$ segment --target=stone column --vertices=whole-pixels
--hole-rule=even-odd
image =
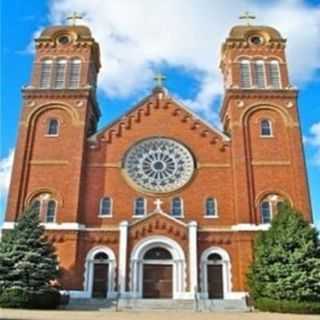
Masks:
[[[119,256],[118,277],[118,284],[120,296],[124,296],[124,295],[126,291],[126,276],[127,256],[127,252],[128,230],[128,222],[126,221],[122,221],[119,226],[120,233],[119,246]]]
[[[189,275],[190,289],[190,293],[193,294],[198,291],[198,278],[197,247],[197,222],[193,221],[192,221],[188,224],[189,246]]]

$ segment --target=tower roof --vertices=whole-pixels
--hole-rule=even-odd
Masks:
[[[45,39],[52,38],[56,36],[56,34],[67,33],[73,33],[77,35],[80,39],[92,39],[92,35],[90,29],[86,26],[82,25],[78,25],[64,26],[60,25],[62,26],[51,26],[43,30],[39,37],[39,39]]]
[[[281,35],[275,28],[268,26],[247,25],[237,25],[232,28],[229,34],[228,38],[237,39],[246,39],[249,34],[256,33],[260,33],[265,34],[269,36],[270,40],[283,40],[282,36]]]

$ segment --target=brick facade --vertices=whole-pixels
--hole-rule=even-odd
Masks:
[[[208,250],[226,252],[230,260],[224,261],[226,274],[224,298],[242,297],[245,292],[245,275],[252,256],[252,248],[256,231],[268,228],[261,220],[260,205],[262,200],[271,193],[288,200],[302,212],[308,221],[312,220],[297,107],[297,90],[289,84],[285,52],[285,41],[275,29],[267,27],[247,26],[234,26],[222,47],[221,68],[225,83],[225,92],[221,113],[224,133],[202,120],[169,94],[166,89],[158,87],[120,119],[100,131],[93,133],[100,116],[100,112],[95,95],[95,80],[100,67],[98,45],[87,28],[82,26],[59,26],[46,29],[36,41],[36,54],[31,84],[23,89],[23,107],[15,156],[5,227],[9,228],[25,207],[41,194],[48,194],[57,201],[57,209],[54,223],[45,223],[49,237],[56,247],[62,269],[61,284],[75,296],[89,297],[91,293],[89,252],[95,248],[108,248],[115,255],[113,284],[108,286],[110,295],[120,291],[123,296],[134,296],[135,276],[131,253],[148,238],[163,244],[161,239],[167,238],[184,252],[184,260],[181,265],[182,283],[177,283],[176,298],[190,298],[196,289],[203,293],[202,254]],[[158,136],[171,138],[184,144],[193,154],[197,166],[192,178],[182,189],[166,194],[143,192],[131,184],[123,167],[123,158],[130,147],[144,139]],[[81,59],[80,83],[78,88],[40,88],[42,59]],[[265,88],[240,88],[240,59],[264,62],[266,66],[272,60],[278,61],[281,85],[277,89],[270,86],[270,72],[267,67]],[[134,200],[141,196],[147,200],[147,217],[133,218]],[[99,200],[105,196],[112,197],[112,217],[99,217]],[[172,198],[177,196],[184,200],[184,215],[178,219],[170,216]],[[205,217],[205,201],[209,196],[217,199],[218,217]],[[262,118],[272,122],[272,137],[261,137],[260,128]],[[47,136],[48,120],[59,119],[59,135]],[[199,275],[194,289],[191,284],[191,263],[196,265]],[[192,247],[191,228],[195,221],[198,242]],[[260,44],[249,43],[256,34],[264,41]],[[160,212],[155,211],[157,197],[163,202]],[[69,36],[69,43],[61,44],[59,39],[64,35]],[[128,221],[121,238],[120,225],[122,221]],[[67,63],[65,78],[71,66]],[[251,69],[251,82],[255,76]],[[121,282],[125,288],[121,291]]]

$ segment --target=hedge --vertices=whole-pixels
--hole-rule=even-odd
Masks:
[[[284,313],[309,314],[320,314],[320,302],[306,302],[294,301],[280,300],[276,300],[268,298],[260,298],[255,301],[255,307],[260,310],[263,311],[275,312]]]
[[[55,309],[59,306],[60,302],[60,294],[58,290],[53,289],[49,289],[45,291],[38,293],[31,293],[21,289],[15,288],[11,288],[5,290],[0,293],[0,307],[7,308],[15,308],[38,309]]]

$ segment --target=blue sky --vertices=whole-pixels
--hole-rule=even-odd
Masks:
[[[119,1],[99,0],[84,1],[80,0],[24,1],[1,1],[1,71],[0,174],[0,224],[2,220],[5,208],[8,173],[10,169],[10,151],[14,149],[17,136],[17,126],[21,110],[21,87],[29,82],[33,59],[32,47],[31,43],[37,32],[47,25],[61,21],[67,14],[74,10],[84,13],[87,21],[101,45],[103,66],[99,81],[99,101],[103,116],[100,122],[100,127],[111,121],[130,108],[135,102],[148,93],[153,85],[152,76],[160,69],[167,77],[166,85],[172,94],[185,102],[203,117],[219,126],[217,114],[221,100],[222,80],[218,67],[220,45],[232,26],[239,23],[237,16],[246,9],[253,10],[257,15],[257,24],[269,24],[278,28],[288,39],[288,51],[289,67],[292,82],[300,88],[299,105],[301,122],[305,145],[305,149],[314,218],[320,229],[320,40],[320,0],[307,1],[289,0],[263,2],[244,0],[235,1],[231,0],[226,4],[219,4],[206,0],[185,2],[181,0],[164,0],[155,5],[150,6],[150,1],[143,0],[133,1],[123,0]]]

